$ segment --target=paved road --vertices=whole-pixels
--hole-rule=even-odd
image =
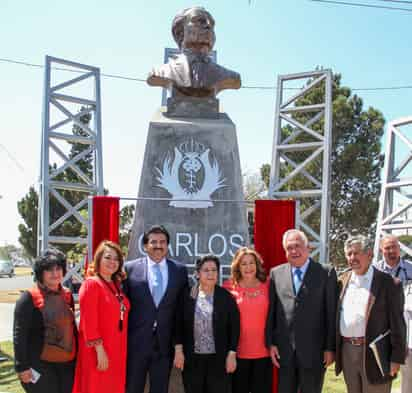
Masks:
[[[12,333],[13,317],[14,309],[15,305],[6,303],[0,303],[0,342],[7,340],[12,340]],[[11,278],[0,278],[0,291],[24,289],[30,288],[33,284],[33,279],[31,275],[29,276],[18,276]]]
[[[0,303],[0,341],[12,340],[12,335],[13,317],[14,309],[15,305],[13,304],[4,303]]]
[[[0,280],[0,291],[5,290],[10,290],[27,289],[33,286],[33,276],[29,275],[26,276],[16,276],[11,278],[1,277]]]

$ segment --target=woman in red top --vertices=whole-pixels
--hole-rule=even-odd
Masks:
[[[237,367],[233,379],[233,393],[272,393],[272,379],[273,367],[268,350],[265,345],[265,328],[269,305],[269,283],[263,265],[262,259],[256,251],[250,248],[241,247],[235,255],[231,267],[231,279],[225,282],[223,286],[232,293],[236,300],[240,313],[240,336],[237,354]]]
[[[119,245],[109,241],[103,241],[96,250],[94,261],[87,272],[88,277],[83,283],[79,293],[80,311],[79,344],[79,351],[77,361],[73,393],[125,393],[127,341],[127,331],[128,313],[130,305],[120,286],[121,281],[124,277],[123,269],[123,257]]]

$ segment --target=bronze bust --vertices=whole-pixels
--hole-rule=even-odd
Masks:
[[[214,97],[221,91],[227,89],[239,89],[241,85],[240,75],[213,62],[209,55],[215,43],[214,20],[210,13],[202,7],[193,7],[184,10],[175,17],[172,24],[172,33],[181,53],[173,58],[166,64],[152,70],[147,79],[148,85],[165,87],[172,90],[174,96],[191,97]]]

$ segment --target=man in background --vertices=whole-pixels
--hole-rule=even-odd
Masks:
[[[404,315],[407,328],[407,356],[405,361],[405,365],[401,366],[401,393],[408,393],[412,392],[412,263],[400,257],[400,245],[397,237],[393,235],[386,235],[381,239],[380,248],[383,258],[375,264],[375,267],[382,271],[387,273],[401,281],[403,286],[405,298],[405,310]]]

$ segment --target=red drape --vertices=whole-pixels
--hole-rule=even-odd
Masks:
[[[269,200],[256,200],[255,205],[254,243],[256,249],[262,257],[267,270],[286,261],[285,254],[282,245],[282,236],[285,231],[289,229],[295,228],[295,201]],[[273,393],[277,393],[278,380],[277,369],[274,367],[273,376]]]
[[[95,196],[93,199],[93,205],[92,212],[93,210],[92,227],[92,250],[94,255],[96,249],[103,240],[109,240],[118,243],[119,241],[119,202],[120,198],[107,196]]]

